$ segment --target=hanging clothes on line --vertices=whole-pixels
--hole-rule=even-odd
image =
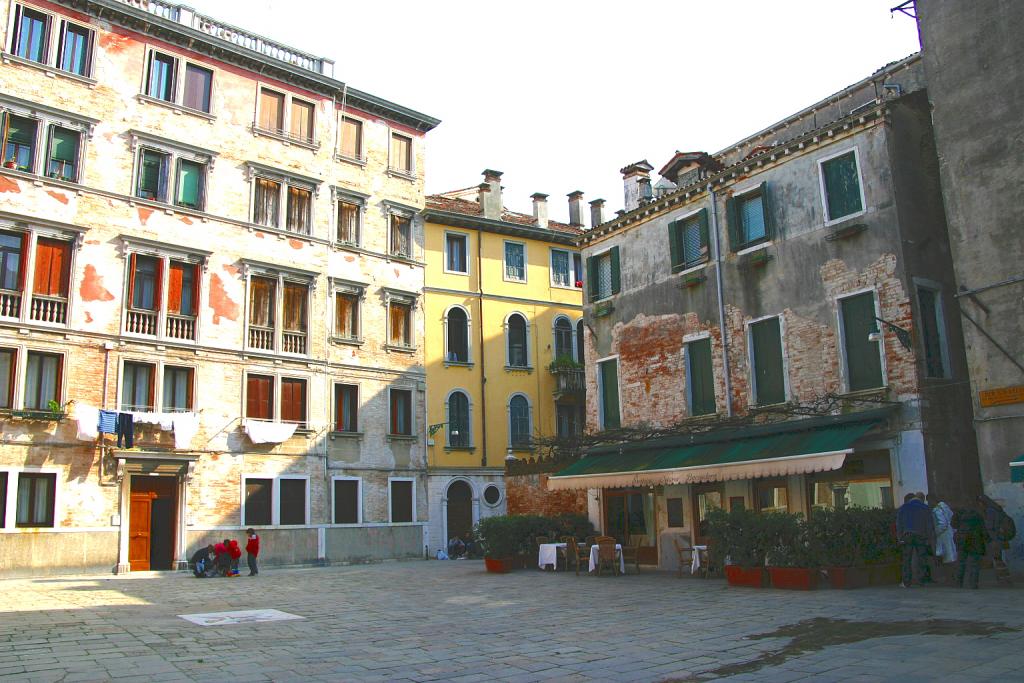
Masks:
[[[117,413],[117,425],[116,429],[117,439],[117,447],[121,449],[123,441],[125,448],[134,448],[134,416],[130,413]]]
[[[98,432],[105,434],[116,434],[117,418],[118,414],[116,411],[104,410],[99,410],[98,425]]]
[[[77,429],[76,438],[85,441],[95,441],[99,435],[99,409],[93,406],[87,404],[76,402],[72,407],[72,419],[76,420],[77,424]]]

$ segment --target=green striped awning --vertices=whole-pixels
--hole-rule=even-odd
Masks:
[[[840,469],[848,453],[853,452],[853,443],[886,418],[890,411],[884,409],[846,415],[790,421],[780,424],[751,426],[694,436],[688,443],[680,443],[677,437],[670,446],[667,439],[641,444],[631,444],[620,449],[600,448],[549,478],[548,489],[603,488],[708,482],[780,476]]]
[[[1024,482],[1024,456],[1023,454],[1010,462],[1010,466],[1011,482]]]

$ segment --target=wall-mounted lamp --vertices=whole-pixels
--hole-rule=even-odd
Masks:
[[[908,351],[912,351],[911,338],[911,333],[907,330],[894,324],[875,316],[874,320],[881,323],[893,332],[901,346]],[[882,342],[883,336],[876,322],[873,322],[868,335],[869,342]]]
[[[506,455],[505,460],[508,461],[515,461],[519,459],[513,454],[512,448],[509,448]]]

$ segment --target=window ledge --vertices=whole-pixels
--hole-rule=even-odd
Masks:
[[[887,396],[890,389],[888,385],[880,385],[882,386],[866,389],[849,391],[836,395],[841,399],[853,399],[851,400],[870,398],[877,398]]]
[[[388,434],[386,434],[386,441],[398,441],[413,442],[419,439],[417,435]]]
[[[360,253],[365,252],[358,243],[354,242],[336,240],[331,243],[331,246],[335,249],[356,252]]]
[[[533,366],[512,366],[506,365],[504,369],[508,372],[518,372],[533,373]]]
[[[216,120],[216,116],[212,114],[198,110],[193,109],[176,103],[164,100],[140,93],[135,97],[141,102],[147,104],[151,104],[167,108],[178,114],[186,114],[198,117],[206,120],[211,123]]]
[[[52,66],[24,58],[7,52],[2,52],[2,63],[13,63],[26,66],[40,70],[52,77],[61,77],[87,85],[91,88],[95,88],[99,82],[95,79],[79,75],[74,73],[65,71]]]
[[[365,340],[361,338],[356,338],[336,336],[332,336],[330,339],[331,343],[335,344],[351,346],[364,346]]]
[[[828,219],[823,223],[823,227],[830,227],[855,219],[863,217],[868,212],[867,209],[862,209],[861,211],[849,214],[833,219]]]
[[[455,361],[447,360],[442,362],[445,367],[461,367],[470,368],[475,364],[471,361]]]
[[[351,157],[337,153],[334,156],[335,161],[347,163],[364,167],[366,166],[367,161],[366,157]]]
[[[310,234],[306,234],[295,232],[282,228],[264,225],[249,222],[245,224],[247,229],[251,232],[258,231],[276,235],[282,238],[289,238],[307,240],[311,245],[315,243],[315,238]]]
[[[461,276],[468,276],[470,275],[469,271],[460,271],[450,270],[446,268],[442,271],[446,274]]]
[[[392,351],[402,353],[412,354],[416,352],[417,348],[414,346],[405,346],[401,345],[385,344],[385,350]]]
[[[554,289],[560,289],[567,290],[578,291],[582,292],[582,287],[577,287],[573,285],[564,285],[551,282],[550,287]]]
[[[511,278],[504,276],[503,281],[511,283],[522,284],[527,284],[527,280],[525,278],[521,279],[517,279]]]
[[[748,405],[748,409],[754,410],[759,409],[782,407],[790,405],[790,400],[787,399],[782,401],[771,403],[759,403],[751,401]]]
[[[760,241],[749,243],[744,245],[739,249],[735,251],[735,256],[741,256],[759,251],[767,248],[773,244],[772,240],[766,238]]]
[[[396,261],[413,265],[424,265],[422,262],[416,261],[413,257],[405,255],[392,253],[388,253],[386,258],[390,261]]]
[[[507,449],[517,452],[532,453],[536,450],[534,447],[526,445],[509,445]]]
[[[447,452],[467,452],[471,453],[476,451],[475,446],[445,446],[444,450]]]
[[[679,275],[684,276],[707,268],[710,264],[710,259],[705,259],[701,261],[691,264],[684,264],[677,270],[673,270],[673,275]]]
[[[387,172],[388,176],[396,177],[405,180],[414,182],[418,180],[418,176],[416,174],[400,169],[388,167]]]
[[[263,136],[277,140],[287,145],[293,145],[315,151],[320,148],[319,142],[315,140],[304,140],[293,136],[287,133],[268,130],[253,124],[250,129],[254,137]]]
[[[329,434],[329,438],[332,440],[340,438],[346,440],[361,440],[365,434],[360,431],[342,431],[332,430]]]

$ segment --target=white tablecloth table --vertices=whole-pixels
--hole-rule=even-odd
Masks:
[[[599,553],[599,547],[596,543],[590,546],[589,570],[591,573],[596,570]],[[625,567],[621,544],[616,544],[615,547],[620,563],[620,572],[625,575]]]
[[[701,566],[701,553],[707,551],[708,545],[693,545],[693,549],[691,567],[691,574],[694,575],[698,572]]]
[[[538,566],[542,571],[548,564],[557,569],[558,548],[567,548],[567,543],[548,543],[539,545],[538,562]]]

